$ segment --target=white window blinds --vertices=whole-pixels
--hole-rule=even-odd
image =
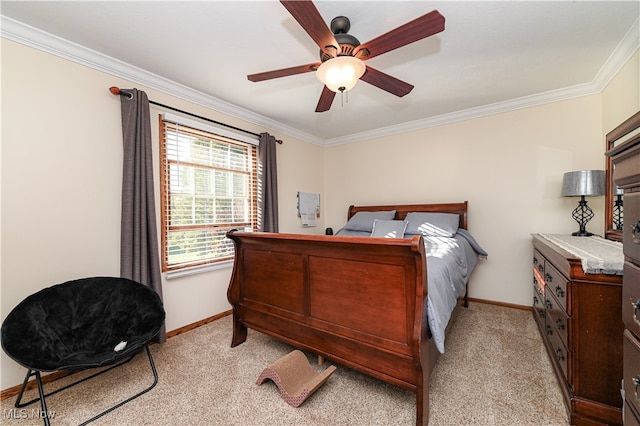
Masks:
[[[225,235],[231,229],[257,228],[257,170],[256,145],[204,130],[207,126],[196,122],[199,128],[184,125],[187,119],[169,120],[173,115],[165,114],[161,119],[161,159],[163,272],[233,259],[233,244]]]

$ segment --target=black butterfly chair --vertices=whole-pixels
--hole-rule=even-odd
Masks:
[[[67,282],[46,288],[26,298],[9,313],[1,326],[1,344],[7,355],[28,370],[15,404],[18,409],[40,400],[44,425],[50,425],[45,398],[51,395],[94,377],[130,361],[135,355],[145,349],[154,375],[153,384],[135,395],[117,404],[82,424],[87,424],[151,390],[158,383],[158,375],[148,345],[162,327],[165,317],[162,301],[155,291],[144,285],[128,279],[108,277],[92,277]],[[48,394],[44,394],[41,372],[64,370],[74,371],[104,366],[110,367]],[[22,396],[30,377],[35,375],[40,397],[21,404]]]

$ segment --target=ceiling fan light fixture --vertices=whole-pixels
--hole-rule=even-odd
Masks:
[[[317,78],[333,92],[343,92],[351,90],[366,71],[366,67],[363,61],[357,58],[350,56],[338,56],[322,63],[316,72]]]

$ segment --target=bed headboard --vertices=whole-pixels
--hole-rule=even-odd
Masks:
[[[381,211],[396,210],[396,215],[394,219],[403,220],[409,212],[434,212],[458,214],[460,219],[459,227],[463,229],[467,229],[467,211],[468,201],[457,203],[423,204],[397,205],[361,206],[357,206],[351,205],[348,210],[347,221],[356,213],[360,211]]]

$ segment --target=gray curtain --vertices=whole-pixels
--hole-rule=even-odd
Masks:
[[[258,152],[260,192],[259,196],[260,222],[260,230],[267,232],[279,232],[278,219],[278,205],[277,172],[276,149],[277,143],[275,137],[267,133],[260,133]]]
[[[162,297],[162,288],[155,208],[149,101],[145,92],[134,89],[121,89],[121,102],[123,141],[123,175],[122,198],[121,235],[121,276],[144,284],[152,288]],[[157,343],[166,341],[166,330],[164,325],[156,338]]]

